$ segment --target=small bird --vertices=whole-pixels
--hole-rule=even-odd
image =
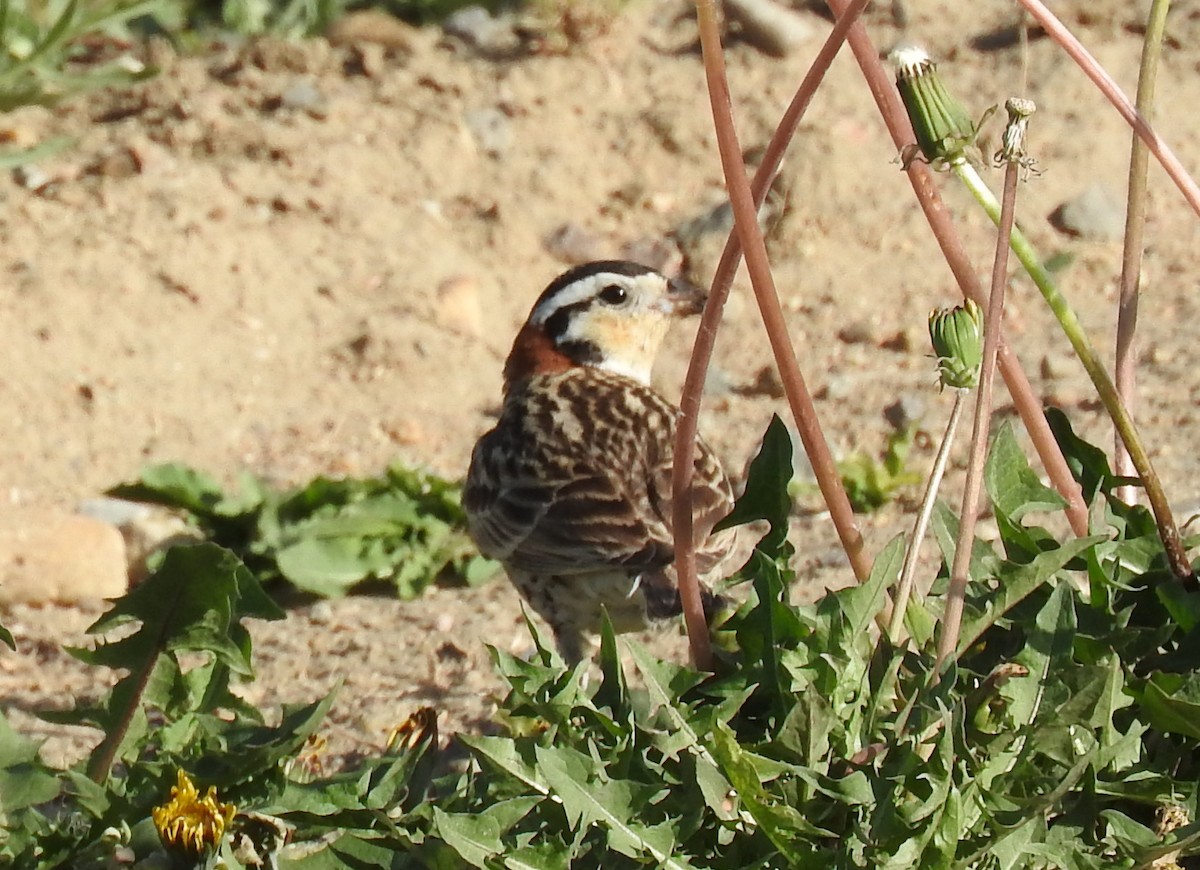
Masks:
[[[698,288],[629,261],[600,261],[577,266],[552,281],[537,300],[515,340],[504,369],[504,405],[496,426],[480,438],[473,452],[463,498],[471,535],[482,553],[501,562],[523,598],[550,625],[563,658],[572,663],[582,660],[600,629],[604,609],[618,632],[635,631],[682,612],[673,566],[672,455],[678,409],[649,386],[652,366],[672,320],[700,312],[705,297]],[[722,568],[732,548],[737,530],[711,531],[734,506],[731,486],[713,451],[700,440],[694,459],[693,504],[697,567],[702,579]],[[711,612],[715,599],[705,589],[705,610]]]

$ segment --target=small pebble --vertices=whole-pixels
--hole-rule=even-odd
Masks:
[[[1158,344],[1153,344],[1144,350],[1140,356],[1143,363],[1158,366],[1163,365],[1169,362],[1172,355]]]
[[[442,23],[442,29],[448,35],[459,39],[485,56],[501,56],[510,54],[520,49],[521,41],[515,30],[512,20],[507,16],[493,17],[489,11],[480,5],[461,8],[445,18]]]
[[[620,245],[619,255],[620,259],[628,260],[652,268],[669,277],[679,276],[683,263],[683,256],[678,246],[672,240],[660,238],[639,238]]]
[[[479,297],[478,283],[474,277],[467,275],[456,275],[446,279],[439,284],[436,295],[437,306],[436,321],[441,327],[455,333],[473,338],[480,338],[484,335],[483,312]]]
[[[563,263],[574,265],[608,258],[610,251],[610,246],[607,241],[592,231],[575,222],[567,222],[554,229],[543,238],[543,246],[547,253]]]
[[[322,600],[313,604],[309,610],[308,614],[308,618],[311,623],[319,625],[323,625],[331,623],[334,617],[333,605],[327,600]]]
[[[760,368],[751,382],[742,388],[741,392],[748,396],[765,396],[771,398],[782,398],[785,394],[783,385],[778,372],[774,365],[767,365]]]
[[[1051,223],[1063,233],[1094,241],[1112,241],[1121,239],[1124,233],[1125,215],[1125,204],[1103,183],[1095,183],[1087,188],[1076,197],[1060,205],[1050,216]]]
[[[25,189],[37,192],[47,187],[54,180],[51,176],[35,164],[30,163],[13,168],[13,177],[16,183]]]
[[[510,147],[512,140],[511,126],[508,118],[501,110],[491,107],[469,110],[464,116],[464,121],[474,140],[482,152],[493,158],[501,157]]]
[[[1071,374],[1072,367],[1069,359],[1059,356],[1046,355],[1041,358],[1039,365],[1039,375],[1046,380],[1056,380],[1067,377]]]
[[[705,395],[713,398],[726,396],[732,393],[734,389],[734,380],[728,371],[714,364],[707,371],[703,390]]]
[[[845,399],[855,394],[860,388],[860,377],[854,373],[845,374],[831,374],[826,381],[824,386],[819,392],[818,398],[830,400]]]
[[[407,52],[411,50],[419,35],[419,29],[379,9],[368,8],[346,13],[330,24],[326,34],[328,41],[335,45],[358,44],[374,44],[385,48]]]
[[[880,344],[881,348],[899,353],[911,353],[920,346],[922,339],[922,334],[920,330],[911,327],[899,331],[884,339]]]
[[[128,178],[139,174],[142,168],[141,163],[136,153],[131,148],[119,148],[102,156],[88,167],[88,171],[92,174],[110,178]]]
[[[847,344],[876,344],[876,335],[873,325],[867,321],[861,320],[850,323],[836,333],[839,340]]]
[[[885,420],[897,430],[905,430],[920,423],[926,412],[926,403],[924,397],[919,394],[903,394],[894,402],[884,408],[883,413]]]
[[[119,530],[112,525],[92,518],[51,509],[6,507],[0,514],[0,606],[20,602],[43,604],[53,602],[67,603],[120,596],[126,592],[128,584],[125,543]]]
[[[157,509],[153,505],[107,496],[99,496],[82,500],[77,507],[77,513],[119,528],[143,521],[153,515]]]
[[[280,108],[307,113],[311,116],[319,119],[327,116],[327,99],[312,79],[306,77],[297,79],[290,84],[280,95],[278,99],[278,104]]]
[[[812,24],[801,14],[772,0],[725,0],[724,6],[727,17],[739,25],[742,37],[749,43],[764,53],[776,57],[783,57],[792,53],[811,40],[814,33]]]

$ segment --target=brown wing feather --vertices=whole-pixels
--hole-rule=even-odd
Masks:
[[[545,574],[576,574],[619,568],[635,573],[663,568],[673,560],[670,502],[670,454],[677,410],[651,390],[625,378],[592,369],[576,369],[565,373],[540,376],[518,386],[508,398],[499,425],[480,441],[473,456],[465,499],[472,535],[484,553],[522,571]],[[704,542],[711,528],[733,506],[729,486],[712,452],[703,446],[697,459],[697,539]]]

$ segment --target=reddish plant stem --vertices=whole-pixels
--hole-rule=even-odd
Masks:
[[[701,606],[696,572],[690,499],[685,497],[691,486],[693,463],[679,460],[694,454],[703,385],[715,344],[716,335],[740,257],[749,198],[749,235],[756,238],[760,256],[748,266],[788,398],[806,447],[823,492],[832,480],[845,507],[835,522],[856,574],[862,580],[870,574],[862,540],[811,403],[811,398],[794,355],[766,261],[765,247],[757,223],[757,208],[762,203],[798,124],[852,24],[866,5],[866,0],[852,0],[848,14],[841,16],[804,77],[767,148],[751,189],[747,185],[733,121],[714,7],[705,0],[697,0],[697,11],[706,73],[718,142],[737,223],[723,252],[700,324],[683,389],[680,418],[676,432],[673,481],[673,517],[676,545],[676,565],[694,665],[708,668],[712,658]],[[761,269],[766,264],[766,285],[762,284]],[[769,297],[763,309],[763,294]]]
[[[1200,217],[1200,189],[1169,146],[1162,140],[1112,78],[1061,21],[1039,0],[1018,0],[1021,4],[1042,27],[1051,38],[1055,40],[1093,82],[1142,140],[1170,177],[1194,211]]]
[[[673,523],[677,577],[693,666],[700,670],[712,670],[712,654],[707,623],[703,611],[696,569],[694,531],[690,493],[694,466],[693,460],[700,390],[692,389],[690,397],[686,386],[681,407],[695,406],[690,420],[686,409],[678,426],[673,459]],[[740,165],[740,151],[732,121],[731,101],[724,65],[715,0],[695,0],[705,77],[714,119],[714,126],[723,169],[728,183],[732,171],[731,164],[734,160]],[[715,340],[715,325],[705,323],[709,312],[723,307],[725,299],[709,297],[699,335],[711,330]],[[737,203],[733,201],[736,224],[741,220],[737,210]],[[757,224],[756,215],[752,215],[751,221]],[[691,437],[685,441],[689,428]]]
[[[954,656],[960,634],[963,609],[976,528],[990,426],[993,390],[1003,318],[1010,237],[1014,220],[1017,183],[1020,165],[1011,160],[1006,167],[998,238],[993,267],[989,299],[984,321],[984,345],[979,387],[977,393],[969,457],[960,517],[960,526],[939,633],[936,671],[940,673],[945,662]]]
[[[139,710],[142,699],[158,661],[158,653],[154,652],[141,666],[134,681],[132,691],[119,720],[106,735],[90,757],[86,770],[87,776],[95,783],[104,784],[108,777],[116,760],[117,753]]]
[[[1066,515],[1074,533],[1082,537],[1088,533],[1087,506],[1042,412],[1041,403],[1035,394],[1018,361],[1005,342],[1001,340],[998,359],[1000,373],[1052,484],[1068,503]],[[910,182],[945,259],[964,295],[983,306],[987,304],[979,280],[934,183],[931,170],[922,162],[914,159],[906,169]],[[893,80],[881,63],[878,51],[861,23],[857,23],[850,30],[848,41],[898,151],[916,140]],[[834,13],[839,15],[846,8],[847,0],[826,0]]]
[[[790,370],[787,359],[777,358],[786,395],[793,410],[807,401],[807,411],[797,417],[797,426],[816,477],[827,502],[844,501],[844,508],[834,520],[856,575],[861,580],[869,576],[869,565],[864,553],[862,538],[849,507],[836,466],[829,452],[803,377],[792,355]],[[694,448],[703,385],[711,358],[721,317],[742,253],[740,239],[736,230],[730,234],[714,275],[707,305],[702,317],[684,384],[681,416],[676,438],[676,456],[688,456]],[[846,11],[838,20],[811,64],[771,138],[751,185],[751,194],[756,211],[763,202],[799,123],[853,23],[867,4],[868,0],[852,0]],[[676,474],[685,479],[690,478],[690,469],[676,463]],[[812,420],[811,424],[802,424],[802,419]]]

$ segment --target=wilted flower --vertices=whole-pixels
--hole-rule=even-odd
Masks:
[[[964,304],[953,308],[934,309],[929,316],[929,331],[937,361],[940,384],[943,388],[970,389],[978,385],[979,371],[982,363],[983,329],[983,316],[979,306],[968,298]]]
[[[1016,163],[1026,170],[1031,170],[1035,160],[1027,156],[1026,147],[1026,136],[1029,119],[1036,112],[1036,104],[1031,100],[1015,97],[1006,100],[1005,108],[1008,115],[1008,121],[1002,136],[1002,144],[994,156],[997,163],[1011,162]]]
[[[917,147],[928,162],[936,167],[949,166],[966,161],[977,165],[983,161],[976,144],[978,127],[963,107],[946,89],[937,73],[935,64],[924,49],[916,46],[902,46],[893,51],[890,57],[896,71],[896,83],[917,138]],[[905,165],[912,159],[907,153],[904,157]]]
[[[202,798],[186,772],[179,770],[177,776],[177,784],[171,790],[170,799],[163,805],[153,808],[152,817],[162,843],[170,850],[198,856],[215,849],[222,840],[226,828],[233,819],[237,809],[231,804],[223,804],[217,800],[215,787],[210,787]]]
[[[393,730],[389,736],[387,746],[389,750],[413,750],[424,741],[428,739],[437,740],[437,712],[434,708],[426,706],[419,709]]]

